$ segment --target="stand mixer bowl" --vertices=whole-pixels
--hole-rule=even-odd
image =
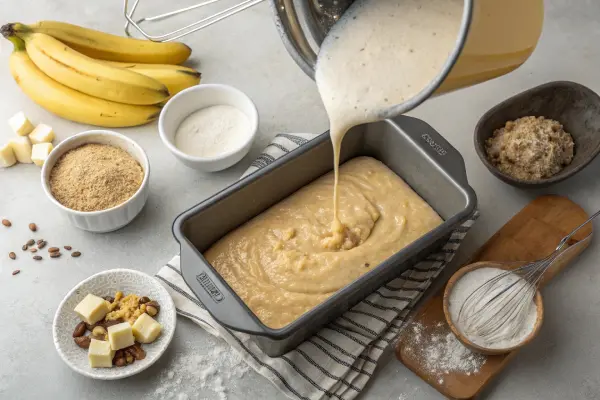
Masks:
[[[314,75],[319,48],[330,29],[355,0],[270,0],[273,10],[277,28],[288,51],[292,57],[305,73],[314,79]]]

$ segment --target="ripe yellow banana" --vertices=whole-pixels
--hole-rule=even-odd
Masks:
[[[160,103],[169,97],[169,92],[166,86],[158,81],[149,77],[130,70],[109,65],[101,61],[97,61],[70,48],[53,37],[40,33],[27,33],[16,35],[25,41],[27,54],[40,70],[50,77],[68,87],[95,97],[122,103],[140,105],[148,105]]]
[[[199,84],[201,77],[201,73],[191,68],[177,65],[159,64],[126,63],[114,62],[105,62],[111,65],[122,68],[127,69],[154,79],[165,85],[172,96],[189,87]]]
[[[14,45],[14,50],[9,59],[10,70],[15,80],[24,92],[36,103],[59,116],[76,122],[106,127],[124,127],[141,125],[152,121],[160,115],[160,106],[142,106],[117,103],[93,97],[72,89],[57,82],[42,72],[32,61],[25,50],[25,43],[19,38],[13,36],[8,38]]]
[[[41,21],[34,24],[28,25],[19,23],[9,24],[11,28],[18,33],[31,31],[39,33],[44,33],[57,39],[83,54],[96,59],[111,61],[149,63],[166,64],[181,64],[190,57],[191,49],[183,43],[177,42],[166,42],[162,43],[118,36],[66,23],[51,21]]]

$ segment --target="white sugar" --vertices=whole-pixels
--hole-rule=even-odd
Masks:
[[[449,297],[449,311],[452,319],[456,327],[470,340],[474,343],[482,347],[492,349],[502,349],[516,346],[522,342],[531,334],[535,327],[537,319],[537,306],[533,300],[526,311],[527,315],[524,321],[519,325],[506,324],[503,329],[506,332],[514,330],[518,333],[508,339],[498,340],[490,342],[479,336],[466,332],[464,328],[464,321],[458,317],[462,306],[470,295],[477,289],[486,282],[506,272],[506,271],[496,268],[486,268],[477,269],[466,274],[456,282]],[[482,300],[482,305],[491,298],[499,293],[509,285],[514,284],[528,285],[524,280],[515,274],[511,274],[501,278],[497,285],[493,285],[496,289],[484,296]],[[494,316],[495,310],[489,307],[483,309],[481,317],[486,319]]]

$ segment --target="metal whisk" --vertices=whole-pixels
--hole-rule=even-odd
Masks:
[[[472,292],[466,299],[459,311],[458,322],[463,328],[465,334],[479,337],[488,343],[514,338],[525,323],[540,282],[545,272],[560,255],[572,236],[584,226],[600,215],[600,211],[598,211],[561,240],[555,250],[548,256],[540,260],[528,263],[516,269],[505,272],[487,281]]]
[[[187,12],[219,2],[220,0],[207,0],[197,4],[169,12],[154,16],[146,17],[136,20],[132,19],[139,4],[140,0],[135,0],[130,11],[129,6],[129,0],[124,0],[123,12],[127,21],[125,25],[125,31],[128,36],[131,36],[129,31],[130,25],[137,29],[144,37],[150,40],[160,42],[166,42],[175,40],[204,28],[247,9],[252,7],[260,3],[265,0],[243,0],[239,3],[183,27],[162,35],[151,35],[139,26],[144,22],[150,22],[164,20]]]

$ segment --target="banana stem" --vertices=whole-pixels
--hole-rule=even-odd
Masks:
[[[13,43],[14,49],[15,52],[22,51],[24,51],[26,47],[25,46],[25,42],[21,39],[16,36],[5,36],[6,38],[7,39]]]

